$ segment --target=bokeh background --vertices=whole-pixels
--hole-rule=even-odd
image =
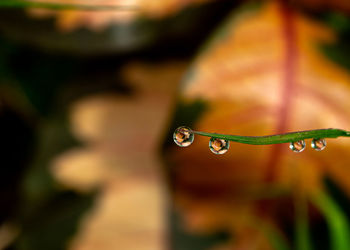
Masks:
[[[0,171],[0,249],[17,250],[163,250],[350,250],[350,140],[342,138],[328,140],[326,150],[319,152],[313,151],[308,140],[306,150],[298,154],[290,151],[287,144],[256,146],[232,143],[226,155],[213,155],[208,148],[208,138],[196,136],[194,143],[188,148],[179,148],[172,142],[172,132],[182,124],[201,131],[255,136],[328,127],[350,129],[350,2],[346,0],[243,1],[229,0],[94,0],[50,0],[30,1],[0,0],[0,138],[1,146]],[[95,10],[72,9],[72,5],[92,6]],[[65,9],[55,9],[57,3]],[[39,9],[37,3],[46,5]],[[103,11],[98,6],[108,6]]]

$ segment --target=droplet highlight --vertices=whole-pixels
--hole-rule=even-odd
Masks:
[[[211,138],[209,142],[209,147],[212,153],[213,152],[215,154],[223,154],[227,152],[229,148],[229,141],[227,140],[216,138]]]
[[[321,150],[325,149],[326,145],[326,140],[324,139],[313,139],[311,143],[311,147],[317,151],[323,151]]]
[[[289,147],[292,151],[297,153],[302,152],[305,148],[306,145],[304,140],[299,140],[301,141],[291,142],[289,146]]]
[[[192,131],[189,127],[184,126],[180,126],[182,127],[177,128],[174,133],[173,135],[173,139],[176,144],[181,147],[187,147],[191,145],[193,143],[194,139],[194,135]]]

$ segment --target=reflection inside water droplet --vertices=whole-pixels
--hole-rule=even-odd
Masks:
[[[227,140],[215,138],[211,138],[209,142],[209,147],[212,153],[213,152],[215,154],[223,154],[227,152],[229,148],[229,141]]]
[[[289,146],[291,150],[298,153],[303,151],[304,150],[306,145],[304,140],[299,140],[301,141],[291,142]]]
[[[177,128],[174,133],[173,135],[173,139],[176,144],[181,147],[185,147],[189,146],[193,143],[194,139],[194,135],[191,129],[185,126],[180,126],[182,127]]]
[[[317,151],[322,151],[326,146],[326,140],[324,139],[313,139],[311,143],[312,148],[313,148]]]

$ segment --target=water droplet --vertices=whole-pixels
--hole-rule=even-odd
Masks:
[[[289,147],[290,147],[291,150],[298,153],[303,151],[304,150],[306,145],[304,140],[299,140],[301,141],[291,142]]]
[[[215,154],[223,154],[227,152],[229,148],[229,141],[227,140],[216,138],[211,138],[209,142],[209,147],[212,153],[213,152]]]
[[[189,146],[193,143],[194,139],[194,135],[191,129],[185,126],[180,126],[182,127],[177,128],[174,133],[173,135],[173,139],[176,144],[181,147],[185,147]]]
[[[311,143],[312,148],[313,148],[317,151],[322,151],[326,146],[326,140],[324,139],[313,139]]]

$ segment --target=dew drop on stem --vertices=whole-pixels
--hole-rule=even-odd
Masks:
[[[292,151],[297,153],[302,152],[305,148],[306,145],[304,140],[300,140],[300,141],[291,142],[289,146],[289,147]]]
[[[193,143],[194,139],[194,135],[191,129],[185,126],[178,127],[175,131],[173,135],[173,139],[176,144],[181,147],[187,147],[191,145]]]
[[[213,152],[215,154],[223,154],[227,152],[229,148],[229,141],[227,140],[216,138],[212,137],[209,142],[209,147],[212,153]]]
[[[321,150],[325,149],[326,145],[326,140],[324,139],[313,139],[311,143],[311,147],[317,151],[323,151]]]

